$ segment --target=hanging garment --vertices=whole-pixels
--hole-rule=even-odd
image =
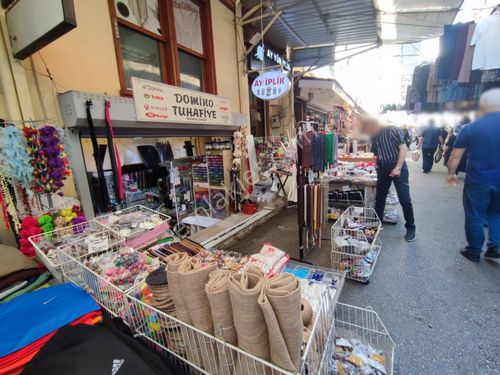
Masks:
[[[486,70],[500,68],[500,44],[499,40],[500,30],[500,11],[496,11],[495,13],[477,23],[471,42],[475,47],[472,65],[473,70],[477,69]]]
[[[193,154],[193,150],[194,146],[191,141],[186,141],[185,140],[183,148],[184,147],[186,151],[186,155],[189,157],[191,157],[195,154]]]
[[[110,105],[110,101],[106,100],[105,103],[105,121],[107,138],[111,164],[112,169],[115,182],[115,193],[117,202],[120,203],[124,200],[125,194],[122,172],[121,163],[117,147],[116,146],[113,141],[114,137],[112,126],[111,118],[109,112]]]
[[[440,58],[437,74],[438,79],[448,80],[450,75],[450,69],[451,69],[454,50],[460,26],[458,25],[444,25],[444,33],[440,40],[440,47],[439,60]]]
[[[465,83],[470,82],[471,77],[472,63],[474,52],[475,46],[471,44],[472,39],[476,27],[476,23],[469,23],[466,45],[463,58],[462,63],[458,77],[458,82]]]
[[[469,23],[460,23],[456,25],[457,27],[457,35],[453,51],[451,65],[450,69],[449,80],[457,80],[459,75],[465,53],[469,28]]]
[[[93,154],[95,162],[97,172],[99,189],[100,193],[100,199],[97,199],[96,203],[98,207],[100,212],[106,212],[110,207],[110,200],[105,177],[104,173],[103,164],[104,155],[101,155],[99,147],[91,114],[92,101],[87,99],[86,104],[86,112],[88,125],[90,133],[91,141],[93,149]]]

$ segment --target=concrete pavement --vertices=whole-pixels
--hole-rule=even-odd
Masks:
[[[407,244],[404,240],[405,231],[401,214],[400,223],[395,226],[386,225],[381,235],[383,246],[377,265],[369,285],[361,285],[352,281],[347,282],[340,298],[342,302],[363,307],[370,306],[378,313],[396,343],[395,374],[468,374],[481,375],[500,374],[500,265],[482,260],[479,264],[469,262],[457,252],[465,243],[461,197],[462,186],[449,188],[444,181],[445,171],[442,165],[436,167],[428,176],[421,173],[420,164],[409,161],[411,190],[417,225],[417,242]],[[286,209],[265,225],[259,227],[230,249],[248,253],[258,252],[264,242],[269,242],[286,251],[293,257],[298,257],[296,209]],[[329,267],[330,257],[329,225],[325,225],[323,237],[327,239],[308,259],[317,265]]]

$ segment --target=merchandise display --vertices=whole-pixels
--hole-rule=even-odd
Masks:
[[[62,274],[59,256],[59,252],[64,250],[68,254],[73,257],[78,258],[109,247],[121,241],[122,237],[118,236],[115,232],[109,230],[103,227],[94,221],[90,221],[57,229],[50,231],[33,235],[28,238],[30,246],[34,249],[38,258],[58,280],[62,280]]]
[[[150,209],[140,205],[136,205],[120,211],[98,217],[95,220],[105,227],[122,237],[126,238],[128,246],[137,249],[153,242],[162,237],[163,233],[169,229],[169,225],[170,217],[162,213]]]
[[[273,168],[280,170],[289,170],[291,166],[295,161],[294,156],[288,137],[285,136],[281,137],[254,137],[257,158],[261,172]]]
[[[144,279],[149,273],[159,267],[159,260],[150,257],[144,253],[136,252],[126,248],[121,248],[116,251],[108,251],[103,254],[91,256],[81,260],[82,264],[89,269],[102,277],[104,281],[116,286],[120,289],[126,291]]]
[[[321,176],[325,170],[335,165],[337,160],[338,139],[336,133],[325,133],[318,122],[302,121],[297,124],[297,142],[296,167],[297,171],[296,184],[297,188],[299,245],[300,260],[304,259],[313,248],[321,246],[321,227],[328,214],[328,205],[324,204],[327,198],[327,188],[320,182]]]
[[[343,286],[342,274],[297,264],[284,268],[284,272],[267,277],[262,270],[252,265],[250,256],[247,264],[234,273],[234,265],[228,265],[228,258],[234,264],[240,256],[239,254],[202,250],[194,258],[183,252],[174,253],[167,257],[167,270],[166,275],[161,268],[149,274],[143,287],[137,286],[128,293],[130,306],[132,326],[154,343],[210,373],[233,374],[246,374],[246,369],[258,366],[265,369],[266,360],[289,371],[300,371],[305,356],[312,357],[303,364],[315,368],[320,357],[317,353],[306,355],[306,348],[313,351],[310,345],[304,345],[312,339],[319,340],[317,349],[322,348],[320,343],[327,339],[329,328],[322,325],[332,323],[331,319],[319,320],[326,306],[332,307],[337,293]],[[154,287],[150,292],[151,284],[164,284],[168,279],[168,289],[176,312],[167,312],[158,307],[155,292],[160,287]],[[280,259],[283,252],[266,244],[259,255],[262,262],[268,264]],[[205,332],[193,331],[189,325],[180,324],[174,317]],[[242,351],[237,351],[223,343],[237,345]],[[247,356],[245,352],[261,358],[262,362]],[[323,332],[317,336],[311,330]],[[146,319],[147,325],[142,325],[142,319]],[[218,262],[213,260],[214,255],[218,257]],[[264,262],[265,253],[269,259]]]
[[[88,324],[92,325],[98,323],[101,319],[101,312],[95,301],[82,290],[71,284],[61,284],[25,294],[7,303],[0,303],[0,317],[3,322],[8,321],[12,324],[0,324],[0,335],[3,339],[0,344],[0,373],[7,374],[21,374],[24,368],[37,354],[48,340],[55,335],[57,331],[66,325]]]
[[[387,371],[385,367],[385,360],[382,352],[373,348],[370,344],[363,344],[360,340],[354,339],[349,340],[342,337],[336,337],[335,342],[335,350],[330,365],[332,370],[332,374],[338,375],[342,374],[363,375],[367,374],[380,375],[386,375]]]
[[[269,244],[264,244],[259,253],[251,255],[248,260],[243,267],[245,271],[251,267],[255,267],[259,269],[268,277],[272,277],[277,275],[281,272],[288,262],[290,258],[288,254],[281,250]]]
[[[488,89],[500,86],[500,51],[498,44],[494,41],[500,29],[500,11],[497,10],[487,17],[477,22],[458,23],[444,26],[444,32],[440,39],[440,53],[435,62],[421,64],[414,68],[412,83],[407,89],[406,102],[406,109],[416,112],[433,111],[450,108],[450,104],[461,102],[477,103],[480,95]],[[468,106],[473,109],[473,104]]]
[[[374,269],[381,247],[379,237],[381,227],[381,223],[373,209],[356,207],[349,207],[339,218],[331,228],[332,253],[331,251],[332,268],[341,271],[347,271],[347,277],[364,283],[367,283]]]

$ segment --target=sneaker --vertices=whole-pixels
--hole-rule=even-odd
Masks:
[[[469,260],[473,262],[479,262],[480,260],[480,254],[476,252],[472,251],[468,249],[464,249],[460,250],[460,252],[461,256],[462,255]]]
[[[408,242],[414,242],[416,239],[416,229],[414,228],[407,228],[407,231],[405,236],[405,240]]]
[[[498,247],[491,247],[484,253],[484,257],[485,259],[496,260],[500,260],[500,248]]]

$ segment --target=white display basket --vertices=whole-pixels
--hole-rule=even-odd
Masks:
[[[28,239],[34,248],[38,258],[57,280],[64,281],[63,274],[59,257],[60,250],[64,248],[70,254],[76,258],[86,255],[85,251],[81,251],[81,241],[84,241],[91,236],[106,236],[110,245],[123,241],[123,238],[114,232],[104,227],[97,222],[92,220],[69,226],[29,237]],[[42,246],[42,241],[67,241],[62,244],[54,248],[55,256],[52,258],[47,255]]]
[[[125,209],[99,216],[95,220],[101,225],[113,231],[118,235],[125,238],[128,246],[133,248],[138,249],[152,242],[165,231],[169,229],[169,222],[172,218],[170,216],[154,210],[142,205],[135,205]],[[112,222],[112,218],[135,213],[142,213],[149,216],[154,216],[158,218],[158,222],[156,226],[152,228],[137,228],[126,233],[120,230],[119,227]]]
[[[192,373],[215,374],[232,374],[235,367],[243,369],[243,374],[290,375],[301,374],[305,375],[313,374],[328,375],[328,361],[333,346],[332,339],[334,328],[334,309],[344,281],[344,275],[339,273],[339,280],[338,288],[334,294],[327,290],[316,313],[309,339],[302,353],[299,372],[289,372],[269,362],[248,353],[237,347],[227,343],[153,307],[141,300],[142,286],[137,286],[126,294],[128,314],[127,320],[136,333],[165,350],[182,365],[187,366]]]
[[[98,304],[109,312],[113,316],[122,318],[127,323],[127,318],[125,302],[125,294],[136,286],[135,285],[123,287],[114,284],[87,266],[84,261],[96,254],[88,254],[87,256],[75,258],[72,254],[66,251],[59,251],[59,257],[63,275],[65,280],[71,282],[85,290],[91,296],[95,299]],[[106,253],[118,251],[122,247],[122,243],[117,243],[100,253],[101,255]],[[143,284],[144,278],[138,279],[134,281],[137,284]],[[155,259],[159,266],[161,261]]]
[[[385,326],[377,313],[370,308],[363,308],[341,303],[337,303],[335,310],[335,336],[347,339],[356,339],[365,345],[369,345],[375,349],[382,351],[387,375],[393,375],[393,369],[395,344]]]
[[[381,222],[373,208],[364,208],[351,206],[338,218],[331,228],[331,268],[346,273],[346,277],[363,283],[368,283],[371,276],[376,265],[381,248],[381,243],[379,237],[381,226]],[[348,222],[362,225],[364,227],[358,228],[345,227]],[[372,234],[368,235],[365,231],[366,227],[372,230]]]

